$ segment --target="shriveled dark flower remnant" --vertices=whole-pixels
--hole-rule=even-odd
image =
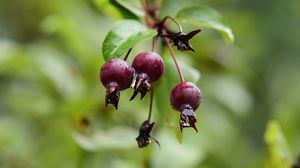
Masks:
[[[108,104],[112,104],[116,109],[118,109],[118,105],[120,94],[120,89],[119,91],[118,85],[117,85],[114,83],[110,83],[107,88],[106,90],[105,105],[106,107]]]
[[[191,106],[187,105],[186,107],[185,105],[183,112],[181,112],[180,119],[179,124],[180,122],[180,126],[181,132],[183,128],[190,127],[194,128],[195,131],[198,132],[198,128],[197,130],[195,123],[196,125],[197,120],[196,118],[196,114],[193,110]]]
[[[189,42],[190,39],[201,31],[202,30],[198,29],[193,31],[192,31],[187,34],[184,34],[186,33],[179,31],[181,32],[175,33],[171,33],[161,36],[168,37],[166,38],[170,39],[174,46],[176,46],[178,50],[182,51],[191,50],[194,52],[196,52],[195,51]]]
[[[151,83],[149,78],[146,74],[142,73],[143,74],[139,74],[136,79],[134,87],[134,92],[131,98],[129,99],[132,100],[136,97],[136,96],[139,92],[141,94],[141,98],[139,99],[142,99],[150,89],[151,87]]]
[[[153,138],[150,134],[152,130],[154,123],[155,122],[150,123],[149,120],[145,120],[147,121],[144,121],[140,127],[139,132],[139,134],[137,138],[136,139],[137,142],[139,147],[141,148],[146,147],[149,143],[150,145],[151,141],[150,138],[154,140],[158,145],[160,148],[160,144],[154,137]]]

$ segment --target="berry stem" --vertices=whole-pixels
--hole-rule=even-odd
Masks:
[[[151,89],[150,98],[150,104],[148,118],[147,120],[150,122],[151,117],[152,113],[153,99],[154,92],[153,87],[152,85]]]
[[[145,16],[144,16],[146,24],[148,27],[152,27],[152,24],[151,24],[148,11],[149,9],[147,0],[140,0],[141,3],[144,10]]]
[[[162,26],[166,20],[169,19],[173,21],[177,26],[179,28],[180,32],[183,32],[183,30],[180,24],[173,18],[169,16],[166,16],[161,22]]]
[[[155,0],[154,3],[154,5],[158,8],[156,9],[160,9],[161,3],[162,0]]]
[[[152,49],[151,50],[152,52],[156,50],[157,42],[157,36],[154,36],[152,42]]]
[[[178,72],[181,82],[184,82],[184,80],[185,82],[184,77],[180,68],[176,59],[172,46],[171,47],[170,43],[168,43],[166,38],[164,36],[164,41],[165,39],[166,43],[168,46],[169,51],[175,64],[178,71]]]
[[[131,47],[126,54],[124,58],[124,61],[126,61],[132,49]]]

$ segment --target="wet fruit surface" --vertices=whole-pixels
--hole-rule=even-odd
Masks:
[[[123,90],[129,87],[130,87],[133,77],[134,71],[131,66],[128,65],[127,62],[123,61],[122,59],[114,58],[105,63],[102,67],[100,71],[100,79],[103,85],[106,86],[110,83],[113,82],[117,83],[120,90]]]
[[[117,110],[120,95],[120,91],[130,87],[131,83],[133,79],[134,71],[132,67],[127,64],[128,63],[118,58],[114,58],[105,63],[101,68],[100,73],[100,79],[102,83],[105,87],[106,88],[105,105],[106,107],[108,104],[112,104]]]
[[[194,111],[197,109],[201,102],[201,100],[202,96],[200,91],[197,86],[192,83],[188,82],[184,82],[177,84],[172,90],[170,98],[171,104],[177,111],[183,111],[184,107],[184,106],[188,105],[191,106]]]
[[[155,52],[152,52],[147,51],[139,53],[133,60],[132,66],[138,74],[139,73],[143,73],[147,74],[152,82],[153,82],[159,79],[163,73],[164,69],[164,66],[163,61],[160,55]]]

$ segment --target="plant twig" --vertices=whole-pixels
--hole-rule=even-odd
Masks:
[[[152,52],[156,50],[157,42],[157,40],[158,36],[154,36],[152,42],[152,49],[151,50]]]
[[[154,4],[157,9],[158,10],[159,10],[161,6],[161,1],[163,0],[155,0],[154,3]]]
[[[153,101],[154,91],[153,86],[151,87],[150,100],[150,104],[148,117],[147,121],[148,119],[149,123],[151,118],[152,112]]]
[[[144,16],[146,24],[148,27],[152,27],[152,24],[151,24],[148,12],[149,8],[147,0],[140,0],[141,3],[144,10],[145,16]]]
[[[184,82],[185,81],[181,70],[176,59],[172,46],[171,47],[170,43],[168,43],[166,38],[164,36],[164,41],[165,39],[166,43],[168,46],[169,51],[175,64],[180,78],[181,82]]]
[[[131,47],[126,54],[124,58],[124,61],[126,61],[132,49]]]
[[[169,16],[166,16],[161,22],[162,26],[166,20],[169,19],[174,22],[177,26],[179,28],[180,32],[183,32],[183,30],[180,24],[173,18]]]

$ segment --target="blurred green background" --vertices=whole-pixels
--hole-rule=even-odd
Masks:
[[[170,83],[166,74],[157,85],[156,100],[160,98],[164,105],[156,105],[154,109],[154,121],[156,121],[153,134],[161,143],[161,150],[154,143],[143,149],[139,149],[135,140],[140,125],[147,117],[149,99],[128,101],[132,93],[132,88],[122,92],[119,110],[115,111],[111,106],[104,108],[105,89],[100,83],[98,77],[99,70],[104,61],[101,55],[101,44],[111,25],[117,20],[124,18],[137,19],[134,15],[113,1],[103,0],[54,0],[50,1],[32,0],[0,0],[0,168],[105,168],[166,168],[257,168],[262,167],[283,168],[294,163],[300,152],[300,42],[300,0],[229,0],[225,1],[215,0],[162,0],[161,16],[175,16],[178,10],[186,6],[207,5],[222,13],[233,29],[236,40],[234,44],[227,44],[217,32],[203,28],[202,32],[190,41],[197,53],[175,51],[180,63],[191,77],[203,92],[203,101],[197,112],[199,134],[190,129],[184,129],[182,145],[177,140],[173,129],[178,130],[178,114],[169,107],[170,86],[163,90],[164,85],[174,85],[177,81]],[[134,49],[129,62],[135,54],[143,50],[151,50],[151,39],[137,45]],[[183,25],[185,30],[189,31],[195,28]],[[170,58],[165,52],[164,57],[166,61]],[[272,120],[266,132],[267,123]],[[174,68],[172,64],[166,67]]]

